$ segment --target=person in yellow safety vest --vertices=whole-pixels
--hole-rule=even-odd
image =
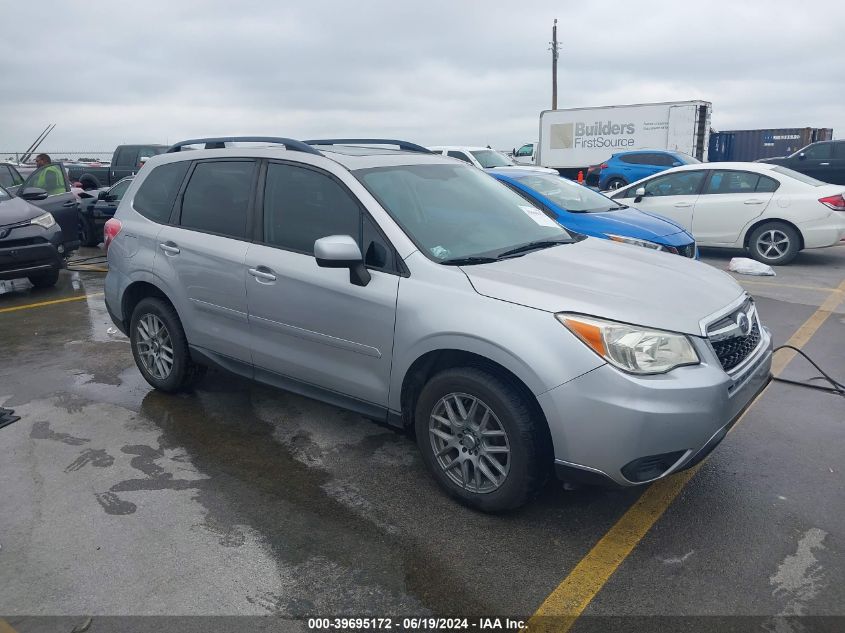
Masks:
[[[46,166],[36,177],[33,182],[32,186],[46,190],[49,195],[61,194],[67,192],[65,177],[61,167],[57,165],[52,165],[50,156],[46,154],[39,154],[36,158],[36,165],[39,169]]]

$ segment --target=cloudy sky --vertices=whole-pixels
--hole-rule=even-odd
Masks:
[[[24,149],[50,121],[58,125],[42,149],[50,151],[109,150],[121,142],[170,142],[197,136],[250,133],[295,136],[397,136],[423,144],[473,144],[510,148],[536,138],[539,112],[551,106],[551,67],[549,45],[553,18],[559,18],[560,59],[558,104],[560,108],[702,98],[712,102],[714,128],[833,127],[837,139],[845,134],[845,4],[839,0],[711,0],[705,3],[680,1],[606,0],[600,3],[558,1],[364,0],[231,1],[147,0],[132,3],[109,1],[0,0],[4,22],[2,41],[4,87],[0,107],[0,153]]]

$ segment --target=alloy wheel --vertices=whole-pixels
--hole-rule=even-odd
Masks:
[[[789,236],[777,229],[771,229],[761,233],[757,239],[756,246],[757,250],[763,258],[774,260],[781,257],[789,250],[790,244]]]
[[[439,400],[433,408],[429,422],[429,435],[432,449],[438,464],[445,474],[456,484],[472,493],[490,493],[501,487],[507,478],[511,461],[511,452],[507,433],[493,410],[477,397],[463,393],[450,393]]]
[[[136,344],[139,358],[150,375],[159,380],[165,380],[171,373],[174,362],[174,355],[173,346],[170,335],[164,323],[156,314],[146,314],[138,321],[137,330],[138,335]]]

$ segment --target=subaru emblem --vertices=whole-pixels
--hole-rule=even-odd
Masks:
[[[740,331],[744,336],[748,336],[752,330],[750,318],[744,313],[740,313],[737,317],[736,322],[738,327]]]

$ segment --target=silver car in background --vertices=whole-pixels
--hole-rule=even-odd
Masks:
[[[635,486],[695,465],[719,443],[735,419],[769,380],[772,344],[752,300],[729,275],[694,260],[572,234],[485,173],[406,142],[350,139],[301,142],[287,138],[241,138],[188,140],[147,161],[105,228],[110,269],[106,279],[106,303],[114,323],[130,337],[133,355],[144,378],[156,389],[172,392],[191,387],[209,364],[414,431],[424,462],[440,485],[460,501],[486,511],[508,510],[527,502],[552,471],[561,479]],[[262,141],[262,147],[234,147],[236,141]],[[207,147],[183,153],[190,144]]]

